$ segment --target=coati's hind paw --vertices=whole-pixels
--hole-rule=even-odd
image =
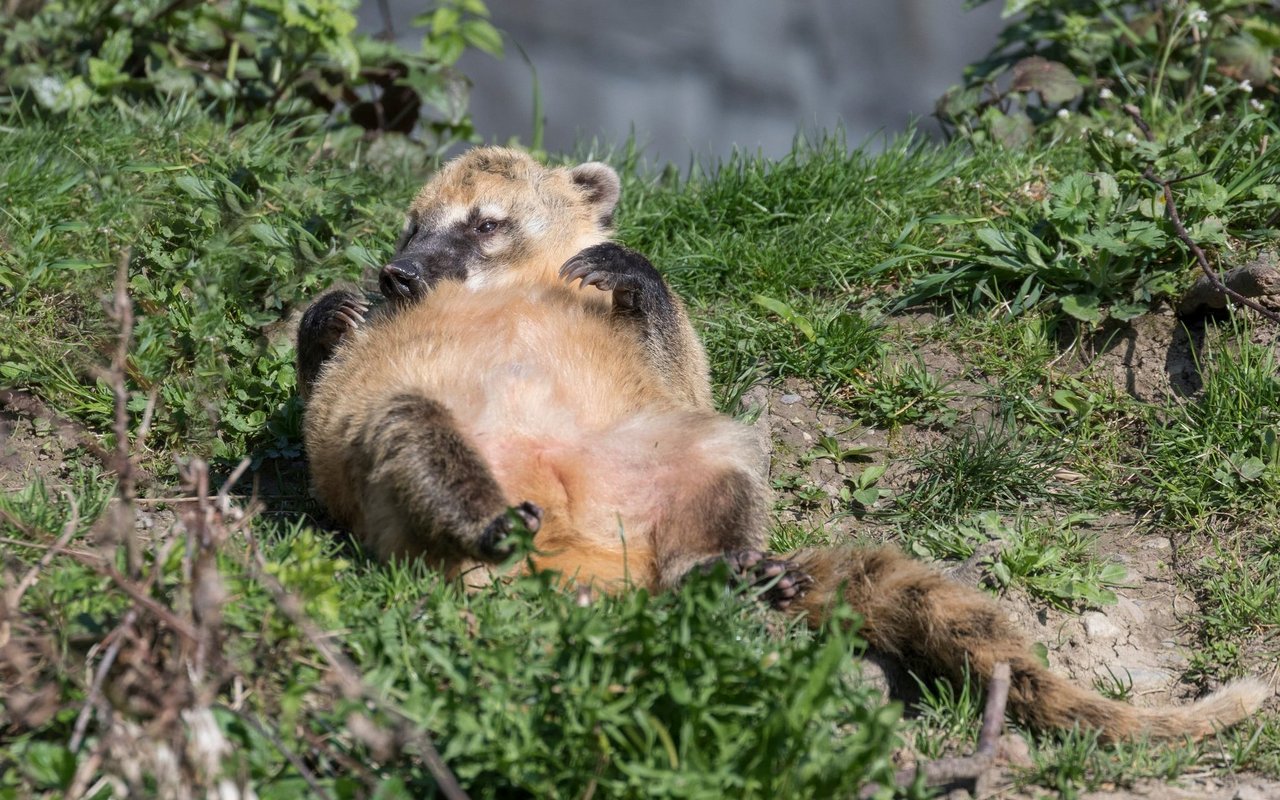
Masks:
[[[544,511],[536,504],[526,501],[508,509],[494,519],[485,527],[476,543],[476,555],[485,561],[500,562],[509,557],[514,551],[516,543],[514,536],[521,527],[530,534],[536,534],[540,528]]]
[[[731,579],[749,589],[763,589],[758,597],[776,610],[786,610],[793,602],[803,596],[813,585],[813,578],[801,570],[796,563],[783,559],[774,558],[759,550],[739,550],[726,553],[723,557],[704,562],[702,569],[709,572],[722,562],[729,567]]]
[[[661,276],[651,263],[641,254],[612,242],[607,242],[586,248],[568,260],[560,269],[559,275],[567,284],[580,279],[582,288],[594,286],[603,291],[612,291],[615,308],[629,311],[649,311],[670,303],[669,292]]]

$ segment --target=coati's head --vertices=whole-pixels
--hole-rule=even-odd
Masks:
[[[379,288],[387,299],[406,301],[418,298],[441,279],[463,280],[476,287],[511,281],[531,282],[554,281],[560,265],[583,248],[609,239],[621,185],[617,173],[604,163],[592,162],[569,168],[546,168],[521,151],[485,146],[470,151],[448,163],[419,193],[410,206],[407,221],[392,261],[382,269]]]

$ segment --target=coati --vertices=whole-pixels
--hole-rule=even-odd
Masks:
[[[305,438],[314,489],[332,514],[380,557],[417,556],[475,588],[490,580],[510,551],[509,534],[519,522],[535,533],[533,569],[558,571],[565,581],[613,592],[633,584],[657,591],[676,587],[689,572],[721,561],[738,581],[762,585],[764,600],[819,627],[841,599],[863,617],[861,634],[871,646],[929,674],[984,683],[998,661],[1012,664],[1010,709],[1035,728],[1091,727],[1110,740],[1140,736],[1197,738],[1247,718],[1271,693],[1264,684],[1247,678],[1186,707],[1142,710],[1077,687],[1043,667],[994,603],[981,592],[953,583],[893,548],[818,547],[775,557],[765,553],[770,498],[745,427],[713,410],[705,354],[681,303],[648,259],[609,240],[621,185],[617,173],[602,163],[548,169],[519,151],[488,147],[472,150],[447,164],[414,198],[394,259],[379,274],[383,304],[370,308],[359,293],[338,287],[320,296],[303,316],[298,335],[298,369],[305,410]]]

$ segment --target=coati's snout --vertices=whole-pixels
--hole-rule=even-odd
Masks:
[[[411,222],[402,237],[394,259],[382,268],[379,278],[379,287],[384,297],[399,302],[413,301],[423,296],[440,281],[446,279],[466,280],[469,265],[479,256],[475,233],[466,226],[451,226],[443,230],[432,230],[426,226]]]
[[[392,261],[382,268],[379,278],[379,287],[382,294],[386,299],[402,302],[412,301],[420,298],[432,287],[425,277],[426,271],[420,260],[412,257],[403,257]]]

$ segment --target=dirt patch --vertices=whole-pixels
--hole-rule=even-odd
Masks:
[[[1179,681],[1188,662],[1189,644],[1186,640],[1182,616],[1195,611],[1195,600],[1177,585],[1168,539],[1157,534],[1141,535],[1135,519],[1115,514],[1091,523],[1097,537],[1095,551],[1100,559],[1123,564],[1127,573],[1126,587],[1116,588],[1117,604],[1079,614],[1038,608],[1022,600],[1012,604],[1019,608],[1018,621],[1029,634],[1049,647],[1051,664],[1084,684],[1129,686],[1131,701],[1139,705],[1163,705],[1187,700],[1191,689]]]
[[[1122,692],[1138,707],[1186,704],[1198,691],[1184,680],[1195,646],[1188,623],[1199,613],[1195,598],[1180,580],[1171,538],[1128,513],[1115,513],[1089,523],[1098,559],[1122,564],[1128,576],[1113,605],[1078,612],[1054,608],[1019,591],[1007,592],[999,601],[1013,622],[1047,649],[1050,667],[1081,685]],[[896,493],[910,487],[918,476],[917,457],[955,434],[938,428],[904,425],[892,431],[863,426],[824,402],[813,388],[794,379],[773,387],[757,387],[748,396],[748,404],[761,412],[756,425],[764,463],[779,495],[780,520],[825,531],[831,539],[892,540],[895,530],[871,516],[858,516],[840,492],[852,478],[873,464],[887,467],[878,485]],[[1064,361],[1107,379],[1138,400],[1154,403],[1194,396],[1201,388],[1197,363],[1206,346],[1217,347],[1219,336],[1204,321],[1188,323],[1169,312],[1110,326],[1069,348]],[[956,345],[917,334],[937,322],[928,315],[912,315],[896,331],[909,345],[907,358],[919,361],[956,393],[948,405],[956,411],[956,428],[990,423],[993,413],[991,397],[999,396]],[[1083,796],[1097,800],[1137,800],[1141,798],[1240,800],[1280,797],[1280,782],[1252,775],[1212,776],[1203,772],[1185,775],[1174,784],[1144,780],[1129,788],[1106,787]],[[876,685],[911,689],[897,666],[879,658],[864,669]],[[969,583],[986,582],[990,553],[953,577]],[[1252,337],[1258,343],[1275,345],[1280,336],[1260,325]],[[1004,790],[1000,797],[1040,797],[1043,790]],[[823,455],[832,449],[860,454],[841,462]]]
[[[1180,316],[1166,309],[1125,322],[1108,321],[1101,329],[1082,340],[1077,348],[1070,340],[1059,343],[1074,356],[1066,363],[1074,363],[1078,369],[1109,380],[1115,386],[1141,402],[1161,403],[1170,398],[1184,398],[1196,395],[1202,387],[1199,366],[1203,361],[1207,348],[1229,346],[1224,337],[1211,335],[1209,323],[1213,317],[1204,314]],[[1272,325],[1261,324],[1253,327],[1250,338],[1256,345],[1280,347],[1280,329]]]
[[[102,451],[87,431],[74,424],[50,415],[22,413],[7,409],[0,411],[0,492],[10,493],[19,491],[40,482],[52,496],[71,486],[85,464],[100,460]],[[136,527],[140,532],[169,530],[177,518],[169,508],[142,506],[137,508]],[[94,449],[96,454],[88,453],[87,449]]]

